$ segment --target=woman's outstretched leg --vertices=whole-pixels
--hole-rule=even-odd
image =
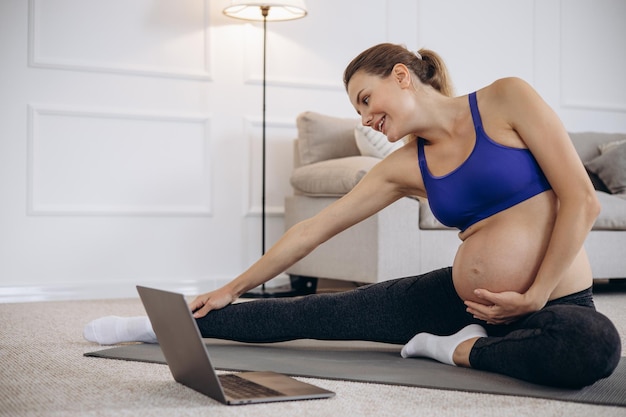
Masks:
[[[399,279],[366,286],[351,291],[331,294],[319,294],[296,298],[266,299],[234,304],[212,312],[197,321],[203,337],[207,337],[248,342],[273,342],[307,338],[329,340],[363,340],[403,344],[420,332],[429,332],[439,334],[451,334],[468,324],[472,317],[465,312],[465,306],[454,290],[450,267],[419,276]]]
[[[272,342],[306,338],[333,340],[364,340],[403,344],[410,340],[416,333],[425,332],[441,335],[452,334],[474,321],[466,311],[463,303],[456,293],[453,285],[451,268],[445,268],[419,276],[398,279],[365,286],[351,291],[331,294],[320,294],[297,298],[262,299],[230,305],[222,309],[212,311],[197,322],[203,337],[207,337],[249,342]],[[138,319],[113,317],[95,320],[85,327],[85,337],[91,341],[107,344],[135,341],[153,342],[155,338],[146,316],[135,332],[130,329],[118,331]],[[150,334],[145,338],[146,328]]]

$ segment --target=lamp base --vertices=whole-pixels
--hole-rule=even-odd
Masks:
[[[295,275],[290,275],[290,284],[273,288],[259,287],[241,295],[241,298],[276,298],[293,297],[314,294],[317,289],[318,278]]]

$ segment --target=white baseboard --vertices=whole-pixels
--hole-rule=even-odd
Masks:
[[[38,285],[6,286],[0,285],[0,303],[11,303],[34,302],[78,300],[128,298],[137,298],[136,285],[149,286],[190,296],[217,289],[231,280],[232,276],[226,277],[215,277],[211,279],[201,280],[145,280],[131,283],[127,281],[78,283],[56,283]],[[288,277],[282,275],[267,283],[268,288],[288,284]]]
[[[211,290],[218,287],[218,282],[212,281],[192,282],[159,281],[130,283],[126,282],[105,283],[101,282],[84,284],[80,283],[13,286],[0,286],[0,303],[36,302],[78,300],[99,299],[138,298],[135,285],[142,285],[190,295]]]

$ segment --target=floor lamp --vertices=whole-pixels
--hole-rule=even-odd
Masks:
[[[262,254],[265,254],[266,216],[266,93],[267,34],[267,21],[278,21],[293,20],[305,17],[307,13],[304,0],[272,0],[268,1],[258,0],[233,0],[230,5],[222,11],[227,16],[243,20],[263,22],[263,71],[262,94],[262,234],[261,241]],[[259,290],[253,290],[243,295],[243,297],[254,298],[280,297],[297,295],[301,292],[290,287],[287,291],[283,288],[267,290],[264,283]]]

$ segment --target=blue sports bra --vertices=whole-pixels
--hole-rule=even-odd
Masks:
[[[418,137],[418,160],[430,207],[436,218],[445,225],[458,228],[463,231],[479,221],[498,213],[551,188],[549,183],[531,152],[527,149],[512,148],[496,143],[484,133],[476,99],[476,92],[469,94],[469,103],[476,135],[474,148],[469,156],[458,168],[443,176],[434,176],[429,173],[424,152],[425,139]]]

